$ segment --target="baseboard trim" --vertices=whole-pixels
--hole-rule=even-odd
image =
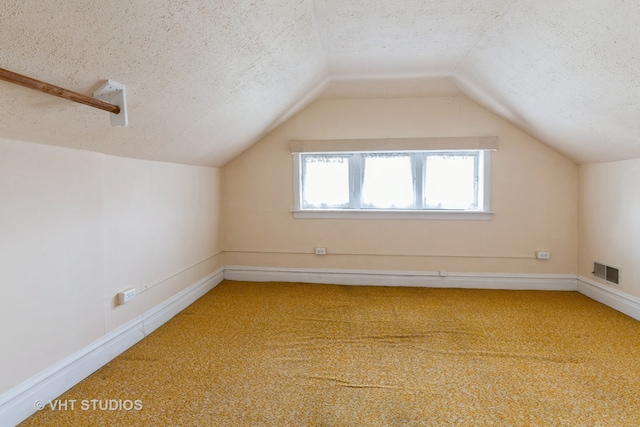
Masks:
[[[605,285],[586,277],[578,276],[578,291],[583,294],[599,302],[625,314],[637,320],[640,320],[640,299],[614,288],[610,285]]]
[[[157,306],[114,330],[83,349],[55,364],[6,393],[0,396],[0,426],[15,426],[36,412],[35,401],[49,402],[59,396],[151,333],[216,286],[224,279],[224,269],[220,268]]]
[[[577,290],[577,276],[570,274],[527,274],[505,273],[465,273],[416,271],[356,270],[334,269],[278,268],[266,267],[226,266],[224,274],[225,279],[241,281],[273,281],[315,283],[324,283],[348,285],[397,286],[453,288],[496,289],[529,290],[549,290],[572,291]]]

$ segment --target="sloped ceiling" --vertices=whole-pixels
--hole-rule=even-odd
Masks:
[[[319,97],[426,96],[464,94],[579,163],[640,158],[640,3],[627,0],[405,0],[399,3],[383,0],[143,0],[137,1],[5,0],[0,6],[0,67],[89,95],[108,78],[127,85],[129,128],[113,128],[104,112],[0,81],[0,137],[78,148],[122,156],[208,166],[222,166],[292,114]]]

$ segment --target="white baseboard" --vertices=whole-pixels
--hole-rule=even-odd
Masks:
[[[226,266],[224,274],[225,279],[243,281],[273,281],[354,285],[393,286],[456,288],[533,290],[550,290],[573,291],[577,290],[577,276],[569,274],[527,274],[505,273],[471,273],[403,271],[367,270],[284,268],[235,266]]]
[[[640,298],[627,294],[609,285],[605,285],[586,277],[578,276],[578,291],[583,294],[618,311],[619,311],[637,320],[640,320]]]
[[[358,270],[336,269],[283,268],[238,266],[226,266],[224,273],[224,279],[243,281],[272,281],[353,285],[396,286],[485,289],[577,291],[635,319],[640,321],[640,298],[628,294],[609,285],[605,285],[589,278],[570,274],[528,274],[506,273],[468,273],[415,271]]]
[[[48,402],[54,399],[100,368],[152,332],[220,283],[223,279],[223,269],[219,269],[150,310],[123,325],[76,353],[55,364],[6,393],[0,396],[0,426],[15,426],[36,412],[34,402],[39,401]]]

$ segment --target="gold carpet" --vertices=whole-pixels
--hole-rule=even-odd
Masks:
[[[371,287],[277,283],[250,283],[225,281],[162,327],[59,398],[34,415],[22,424],[33,426],[640,426],[640,323],[576,292],[516,291]]]

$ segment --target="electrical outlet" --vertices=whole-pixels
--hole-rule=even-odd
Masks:
[[[118,302],[120,305],[126,303],[130,301],[136,297],[136,289],[134,288],[130,288],[125,290],[118,293]]]
[[[326,255],[327,253],[327,249],[324,247],[316,247],[315,250],[315,254],[318,255]]]
[[[550,259],[550,252],[546,251],[536,251],[536,257],[537,259],[546,260]]]

